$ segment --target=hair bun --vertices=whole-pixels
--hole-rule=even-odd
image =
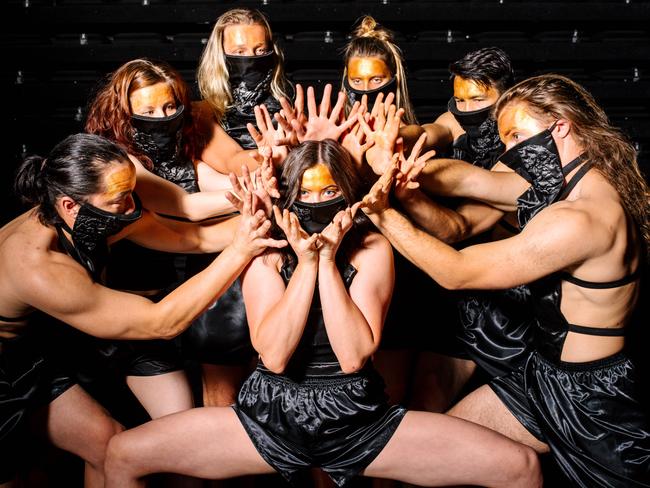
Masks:
[[[393,37],[391,32],[378,24],[376,20],[371,16],[364,16],[361,20],[357,28],[353,32],[353,37],[369,37],[378,39],[382,41],[389,42],[393,42]]]

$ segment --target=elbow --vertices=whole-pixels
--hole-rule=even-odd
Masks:
[[[361,370],[365,365],[370,355],[359,356],[354,358],[348,358],[343,360],[339,360],[340,367],[342,372],[346,374],[352,374],[357,372]]]
[[[265,367],[270,371],[275,374],[281,374],[285,372],[288,362],[279,358],[271,356],[271,357],[260,354],[260,358]]]

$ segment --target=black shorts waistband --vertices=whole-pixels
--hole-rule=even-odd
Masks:
[[[544,356],[541,353],[537,352],[533,354],[543,363],[549,365],[555,368],[567,371],[574,372],[592,371],[604,369],[631,361],[625,353],[621,352],[596,360],[584,362],[571,362],[552,360]]]
[[[369,373],[375,370],[368,363],[359,371],[350,374],[341,372],[339,363],[313,363],[301,371],[305,373],[297,375],[287,372],[281,374],[275,373],[266,368],[263,363],[259,361],[256,368],[257,371],[274,380],[280,381],[296,385],[303,384],[316,385],[314,384],[329,385],[334,385],[346,383],[356,379],[367,378]],[[334,370],[333,364],[337,364]]]

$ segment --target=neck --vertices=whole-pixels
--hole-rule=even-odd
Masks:
[[[558,150],[562,167],[566,166],[569,163],[579,156],[584,152],[583,148],[577,144],[572,140],[565,141],[561,148],[558,147]],[[568,135],[567,139],[570,137]]]

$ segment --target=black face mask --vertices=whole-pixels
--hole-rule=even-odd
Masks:
[[[302,228],[309,234],[320,233],[330,224],[336,214],[347,207],[347,204],[344,197],[342,196],[328,201],[317,203],[311,203],[296,201],[292,205],[291,209],[297,216]]]
[[[367,94],[367,105],[369,110],[371,110],[376,100],[379,93],[384,93],[384,98],[391,92],[396,92],[396,78],[394,77],[384,85],[378,88],[371,90],[358,90],[351,87],[346,76],[344,79],[344,85],[350,104],[353,104],[357,101],[361,102],[362,96]]]
[[[490,117],[493,105],[474,111],[459,111],[455,100],[452,96],[448,103],[448,110],[454,117],[468,135],[469,137],[474,138],[479,137],[480,133],[480,127],[492,117]]]
[[[151,159],[155,165],[174,159],[178,156],[181,146],[182,131],[184,119],[184,106],[180,104],[175,113],[167,117],[149,117],[138,115],[132,115],[131,120],[133,128],[133,139],[134,145]]]
[[[71,235],[73,245],[72,250],[66,246],[66,250],[74,256],[93,276],[97,276],[102,271],[108,252],[107,238],[120,232],[127,226],[138,220],[142,215],[142,208],[141,203],[137,195],[133,194],[135,206],[134,211],[128,214],[111,213],[98,208],[86,202],[81,204],[72,229],[64,222],[59,225]]]
[[[558,200],[565,181],[565,172],[567,173],[576,166],[568,166],[563,170],[557,147],[552,136],[552,132],[558,122],[554,122],[549,128],[516,145],[501,155],[500,160],[531,183],[531,187],[524,192],[518,199],[517,206],[517,216],[521,229],[540,211]]]
[[[229,82],[234,105],[239,111],[244,112],[252,111],[253,107],[257,105],[267,98],[270,91],[270,87],[276,62],[275,53],[271,52],[267,54],[256,56],[244,56],[226,55],[226,63],[229,75]]]

